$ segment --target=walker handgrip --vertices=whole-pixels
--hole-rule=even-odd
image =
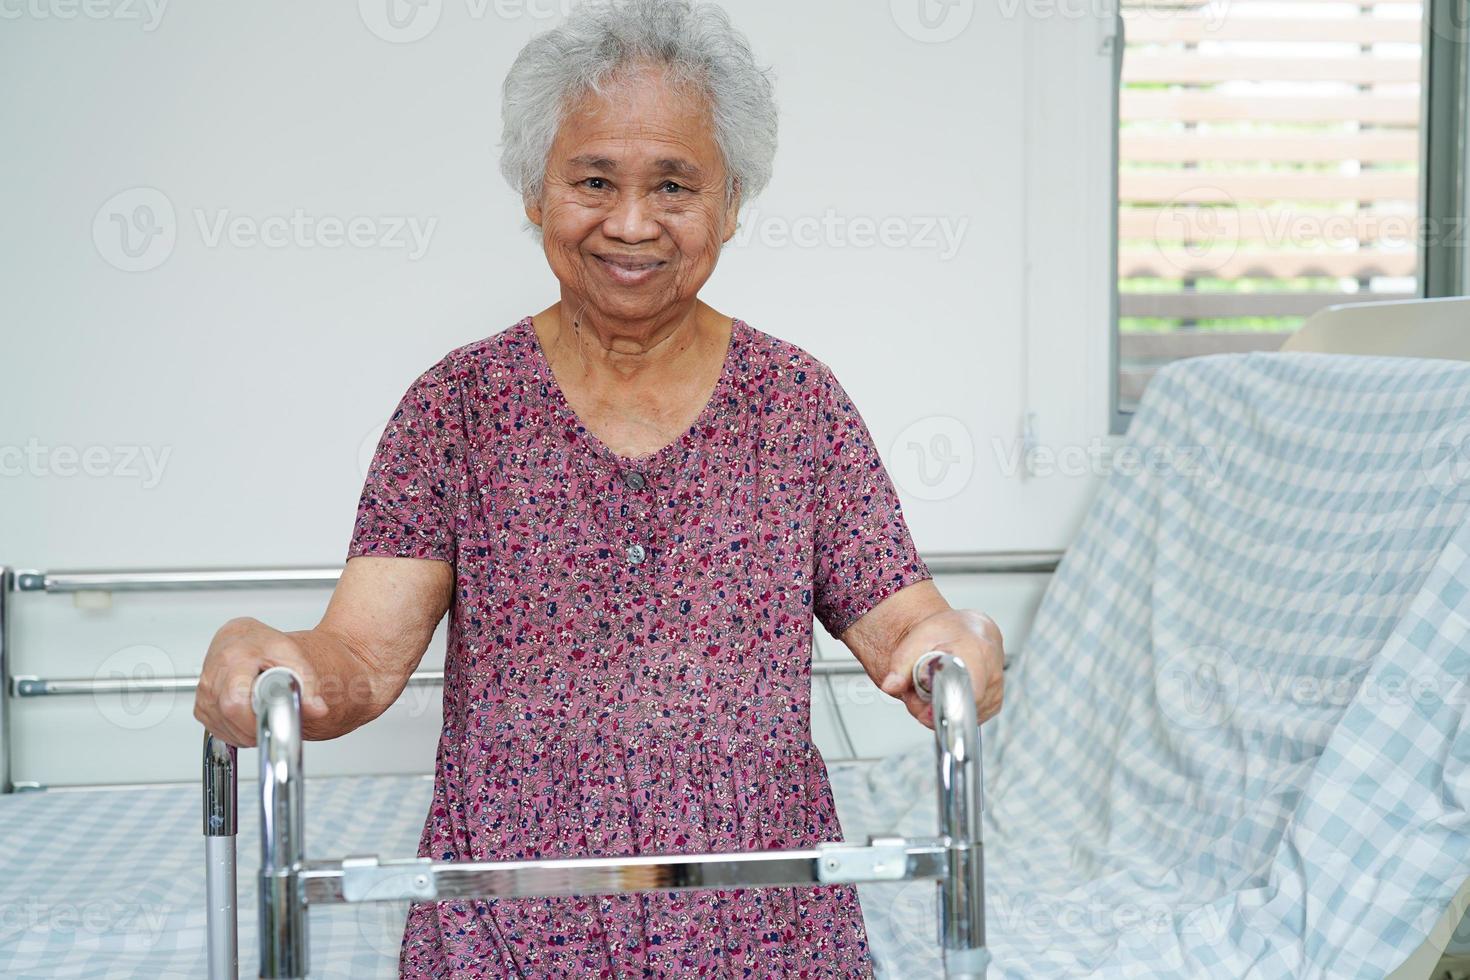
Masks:
[[[947,977],[956,980],[985,977],[990,957],[985,947],[985,923],[982,827],[983,797],[979,727],[975,699],[968,668],[958,656],[941,651],[929,651],[914,663],[913,684],[921,699],[933,702],[938,774],[938,800],[941,832],[951,847],[949,875],[939,883],[939,935]]]
[[[304,685],[299,675],[293,669],[283,666],[274,666],[266,669],[257,676],[252,686],[251,702],[252,708],[258,719],[263,710],[262,703],[268,703],[274,697],[287,695],[293,681],[299,693],[304,690]]]
[[[309,969],[306,907],[298,885],[298,876],[304,864],[304,825],[301,703],[303,690],[300,677],[288,667],[276,666],[263,671],[254,682],[252,702],[256,717],[260,773],[261,862],[258,893],[258,917],[261,978],[302,978]]]
[[[932,701],[933,693],[932,676],[939,659],[945,655],[943,651],[933,650],[921,656],[915,663],[912,670],[912,679],[915,690],[920,699],[927,702]]]
[[[208,977],[212,980],[234,980],[238,977],[237,864],[236,848],[238,797],[237,747],[206,730],[204,738],[203,791],[206,864]],[[251,701],[257,720],[257,731],[261,731],[260,720],[269,704],[275,701],[289,701],[292,685],[299,692],[301,688],[300,678],[289,668],[277,666],[262,672],[252,684]]]

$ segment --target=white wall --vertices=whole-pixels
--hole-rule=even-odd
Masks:
[[[364,467],[382,422],[409,381],[448,349],[502,328],[555,300],[555,285],[497,171],[498,85],[516,51],[561,5],[547,0],[432,0],[425,4],[173,4],[36,2],[0,8],[0,130],[9,135],[0,166],[5,221],[0,286],[7,314],[0,350],[0,563],[40,568],[324,565],[342,560]],[[704,295],[713,306],[806,347],[836,368],[883,446],[921,548],[929,552],[1053,548],[1065,545],[1094,483],[1088,473],[1026,477],[1014,468],[1023,418],[1033,412],[1037,442],[1074,464],[1107,425],[1108,58],[1101,50],[1105,18],[1043,4],[730,0],[726,6],[776,72],[783,128],[774,184],[751,208]],[[65,597],[18,595],[12,631],[14,672],[59,677],[196,671],[215,625],[247,613],[289,629],[314,623],[326,592],[117,597],[108,611],[76,610]],[[16,779],[55,783],[196,777],[199,732],[185,695],[134,704],[87,697],[12,702]],[[439,704],[427,695],[337,743],[311,747],[311,772],[429,769]],[[214,233],[222,220],[249,232],[299,213],[310,222],[364,220],[372,242],[327,248],[322,225],[277,247]],[[950,583],[956,598],[992,607],[1015,637],[1035,599],[1035,585]],[[912,726],[854,690],[841,695],[876,752],[916,737]],[[127,254],[118,221],[162,229],[138,255]],[[920,3],[940,19],[932,32],[916,18]],[[819,737],[832,744],[825,707],[817,709]],[[396,29],[386,9],[420,13]],[[421,242],[395,226],[415,222]]]

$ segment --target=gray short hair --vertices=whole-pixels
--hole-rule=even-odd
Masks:
[[[581,96],[600,92],[619,70],[642,62],[663,66],[674,83],[694,85],[708,97],[715,138],[727,170],[726,199],[730,200],[738,183],[743,202],[749,201],[769,183],[777,141],[777,111],[770,71],[757,66],[746,37],[733,27],[726,12],[716,4],[691,0],[583,0],[560,26],[533,37],[522,49],[505,78],[502,93],[503,124],[501,170],[512,187],[527,201],[540,200],[550,151],[560,124]]]

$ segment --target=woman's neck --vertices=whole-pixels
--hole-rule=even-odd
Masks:
[[[697,299],[688,309],[642,321],[617,321],[604,318],[586,306],[562,300],[533,318],[544,350],[559,373],[576,376],[595,387],[686,376],[727,344],[726,319]]]

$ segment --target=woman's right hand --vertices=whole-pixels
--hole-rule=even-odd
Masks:
[[[274,666],[288,667],[297,674],[302,684],[302,725],[326,717],[328,707],[318,688],[318,680],[306,647],[298,638],[248,617],[231,620],[216,633],[206,655],[196,693],[194,716],[213,734],[231,744],[241,747],[254,747],[256,740],[256,721],[251,699],[254,682],[261,671]]]

